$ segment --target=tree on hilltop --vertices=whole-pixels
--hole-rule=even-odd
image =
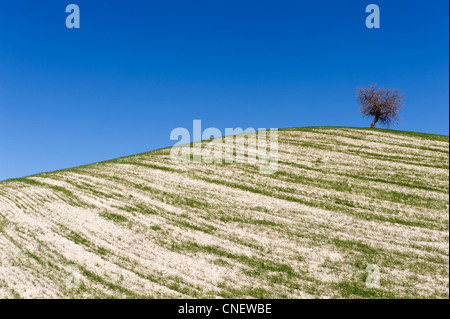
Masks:
[[[394,122],[399,122],[400,120],[399,111],[403,105],[402,100],[405,96],[396,89],[382,88],[372,84],[370,87],[364,88],[358,88],[357,93],[357,99],[361,107],[360,111],[363,115],[363,117],[374,117],[370,127],[374,128],[379,121],[383,125],[389,127]]]

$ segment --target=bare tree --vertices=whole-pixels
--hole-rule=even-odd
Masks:
[[[362,113],[364,117],[374,117],[373,121],[371,124],[371,128],[375,128],[377,122],[389,127],[394,122],[399,122],[400,120],[399,111],[403,105],[402,100],[404,97],[397,89],[381,88],[376,86],[376,85],[372,85],[367,88],[358,88],[357,93],[357,99],[361,106],[360,112]]]

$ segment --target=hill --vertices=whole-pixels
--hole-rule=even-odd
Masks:
[[[317,127],[280,130],[279,135],[279,156],[278,171],[270,175],[261,174],[257,165],[237,164],[173,163],[170,158],[170,148],[80,167],[0,182],[0,298],[83,298],[104,297],[127,298],[252,298],[449,298],[449,137],[379,129]],[[374,268],[379,270],[379,288],[366,286],[367,277],[373,276]]]

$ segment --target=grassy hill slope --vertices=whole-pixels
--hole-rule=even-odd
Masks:
[[[236,298],[312,298],[316,297],[413,298],[449,298],[449,137],[396,131],[347,128],[304,128],[279,131],[279,166],[277,174],[261,175],[257,166],[246,164],[173,163],[169,158],[170,148],[76,168],[0,182],[0,297],[36,297],[199,298],[229,297]],[[365,283],[369,263],[380,269],[380,288],[367,288]],[[79,269],[81,286],[73,290],[65,284],[72,269]]]

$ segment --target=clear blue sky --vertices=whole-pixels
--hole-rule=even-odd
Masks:
[[[169,138],[171,130],[179,126],[191,129],[193,119],[201,119],[203,128],[214,126],[223,132],[225,127],[237,127],[368,126],[370,121],[360,116],[355,96],[356,87],[374,84],[400,89],[406,96],[402,123],[392,128],[449,135],[449,37],[448,1],[349,0],[345,1],[222,0],[146,1],[63,0],[23,1],[0,1],[0,180],[75,166],[142,152],[175,144]],[[381,12],[381,29],[367,29],[365,25],[365,6],[371,3],[379,4]],[[81,29],[67,29],[65,7],[71,3],[79,5],[81,13]]]

